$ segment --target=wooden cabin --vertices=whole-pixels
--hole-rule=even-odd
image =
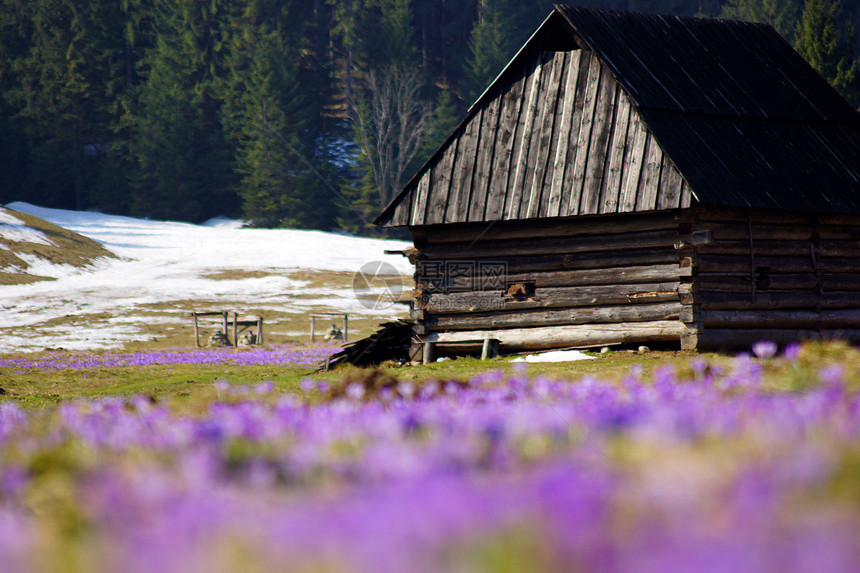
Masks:
[[[668,341],[687,349],[739,348],[765,338],[779,342],[822,337],[860,338],[860,116],[769,26],[744,22],[659,16],[558,6],[468,112],[463,122],[379,216],[377,225],[408,227],[414,240],[416,341],[467,348],[488,340],[509,351]]]

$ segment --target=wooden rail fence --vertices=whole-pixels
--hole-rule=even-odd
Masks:
[[[222,331],[227,338],[229,344],[230,341],[228,333],[232,326],[232,346],[236,347],[238,343],[238,337],[241,332],[248,328],[256,326],[256,344],[263,344],[263,318],[260,316],[251,317],[240,320],[237,312],[233,311],[206,311],[204,312],[192,311],[191,315],[193,319],[195,339],[196,347],[200,348],[199,335],[199,323],[198,318],[203,317],[212,317],[216,316],[221,317],[222,327]],[[232,314],[232,320],[229,318]]]

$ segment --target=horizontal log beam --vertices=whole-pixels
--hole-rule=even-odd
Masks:
[[[585,235],[604,235],[619,233],[637,233],[647,231],[677,229],[679,217],[676,213],[671,212],[657,214],[621,216],[558,219],[546,221],[537,220],[496,222],[490,225],[486,223],[472,224],[453,224],[412,228],[412,233],[416,244],[443,243],[513,239],[580,236]]]
[[[803,213],[739,208],[733,207],[698,206],[681,215],[698,223],[715,222],[746,221],[751,220],[753,224],[806,225],[816,224],[822,228],[835,226],[860,227],[860,216],[848,214]]]
[[[538,350],[565,347],[586,347],[605,344],[638,343],[678,340],[689,329],[678,321],[655,321],[651,322],[593,325],[552,326],[541,328],[527,328],[479,330],[427,334],[422,340],[438,343],[472,342],[488,338],[498,340],[503,351]]]
[[[775,310],[771,311],[739,310],[714,310],[710,311],[700,311],[699,316],[705,328],[770,328],[774,329],[787,328],[816,328],[819,317],[818,312],[807,310],[795,310],[789,311]]]
[[[702,310],[699,315],[705,328],[718,328],[723,327],[732,328],[819,329],[860,328],[860,309],[833,309],[819,312],[811,310]]]
[[[661,249],[634,249],[616,252],[558,254],[519,256],[511,256],[499,253],[486,257],[476,257],[474,261],[476,266],[487,263],[503,263],[507,266],[508,272],[534,272],[581,269],[593,269],[622,266],[645,265],[679,263],[679,255],[674,246],[666,246]],[[417,268],[417,274],[423,277],[423,269],[427,264],[435,265],[438,261],[423,259],[418,261]]]
[[[807,241],[771,240],[753,241],[753,252],[755,256],[777,256],[810,257],[812,244]],[[817,258],[840,258],[851,259],[856,258],[860,244],[853,240],[821,240],[818,245],[814,246]],[[749,239],[745,240],[716,240],[696,247],[698,253],[702,254],[743,255],[749,256],[750,250]]]
[[[745,274],[713,273],[698,273],[696,280],[700,290],[717,292],[730,291],[750,291],[750,285],[749,272]],[[766,279],[755,281],[757,291],[774,290],[814,290],[819,280],[813,273],[799,273],[797,274],[769,274]]]
[[[847,240],[860,241],[860,226],[832,225],[825,224],[822,226],[816,229],[820,238],[824,240]]]
[[[860,275],[856,274],[828,274],[821,275],[821,282],[822,288],[826,291],[860,291]]]
[[[759,256],[786,256],[801,257],[810,255],[810,245],[806,242],[782,241],[754,241],[754,255]],[[714,241],[708,244],[698,246],[696,250],[701,255],[715,254],[722,255],[737,255],[749,257],[750,249],[749,239],[745,240],[728,240]]]
[[[420,296],[415,301],[415,308],[425,311],[425,316],[440,314],[537,308],[566,308],[586,306],[604,306],[679,301],[678,282],[644,284],[576,287],[537,288],[533,297],[525,300],[519,300],[491,291],[480,291]]]
[[[858,255],[858,249],[860,249],[860,243],[855,240],[821,240],[816,249],[816,257],[849,258],[856,258]]]
[[[709,222],[726,222],[751,220],[755,223],[764,224],[774,224],[797,225],[811,224],[815,218],[806,214],[801,214],[769,210],[754,210],[732,207],[722,207],[709,205],[694,207],[691,211],[691,215],[699,225]]]
[[[749,240],[751,229],[753,241],[766,240],[781,240],[808,241],[812,238],[813,228],[809,225],[791,225],[785,224],[763,225],[759,223],[752,223],[751,228],[746,221],[734,223],[731,222],[700,224],[695,227],[711,230],[714,241],[727,240]]]
[[[860,307],[860,299],[856,292],[827,292],[820,295],[813,291],[760,292],[758,290],[752,298],[749,291],[739,292],[700,292],[695,295],[695,300],[701,310],[757,310],[780,309],[801,309],[816,308],[820,304],[822,308],[832,309]]]
[[[750,257],[748,253],[744,255],[720,255],[716,254],[702,255],[696,260],[696,265],[700,273],[749,273],[750,267]],[[812,259],[807,251],[805,256],[797,257],[763,256],[755,256],[754,261],[756,267],[768,267],[772,272],[781,273],[814,272],[814,268]],[[860,259],[856,262],[860,267]]]
[[[682,268],[675,264],[635,266],[611,268],[525,273],[509,273],[499,278],[498,282],[505,283],[501,288],[496,281],[486,281],[481,277],[469,276],[445,278],[440,278],[441,284],[429,282],[433,277],[426,275],[419,275],[416,280],[416,288],[429,292],[472,291],[480,290],[497,291],[506,289],[508,285],[520,283],[533,284],[536,288],[549,287],[566,287],[593,285],[619,285],[676,281],[681,277],[692,276],[692,268]]]
[[[842,258],[816,257],[814,265],[812,257],[808,254],[803,257],[754,256],[755,267],[766,267],[772,274],[807,272],[813,272],[817,270],[823,273],[837,274],[842,273],[860,273],[860,258]],[[701,273],[749,273],[750,261],[749,254],[741,255],[716,255],[711,254],[698,256],[695,265]]]
[[[617,235],[607,235],[576,237],[561,237],[550,241],[543,239],[519,239],[515,240],[467,242],[436,244],[420,247],[421,254],[427,259],[457,259],[488,258],[506,256],[540,255],[616,251],[623,249],[642,249],[664,247],[672,247],[682,239],[676,230],[647,231]]]
[[[569,309],[530,309],[518,311],[503,311],[492,313],[453,314],[428,317],[422,324],[430,331],[439,330],[466,330],[563,325],[656,321],[657,320],[678,320],[683,306],[678,302],[646,304],[608,307],[585,307]]]

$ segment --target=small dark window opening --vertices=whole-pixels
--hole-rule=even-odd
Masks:
[[[535,282],[528,282],[526,283],[514,283],[509,285],[507,289],[507,294],[515,299],[513,300],[522,301],[534,297],[535,293]]]

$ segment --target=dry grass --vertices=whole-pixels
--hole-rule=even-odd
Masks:
[[[259,278],[264,278],[270,276],[284,276],[285,273],[280,273],[255,270],[227,269],[205,274],[202,277],[213,280],[237,280]]]
[[[18,255],[36,256],[53,264],[69,265],[76,267],[86,267],[92,265],[95,260],[101,258],[115,258],[115,255],[106,249],[98,242],[34,216],[7,209],[5,210],[31,228],[42,232],[52,244],[48,245],[23,241],[11,241],[0,236],[0,253],[0,269],[6,269],[0,275],[0,285],[27,284],[44,280],[55,280],[51,278],[26,273],[28,266]]]
[[[47,277],[25,273],[7,272],[0,272],[0,286],[7,285],[29,284],[42,281],[51,281],[56,279],[52,277]],[[17,257],[8,257],[6,251],[0,250],[0,268],[8,268],[13,265],[19,268],[23,268],[27,265],[22,262],[19,264],[11,260],[13,258],[21,261]]]
[[[52,318],[42,323],[42,326],[47,328],[61,326],[87,326],[110,319],[113,315],[106,312],[100,312],[98,313],[86,313]]]

